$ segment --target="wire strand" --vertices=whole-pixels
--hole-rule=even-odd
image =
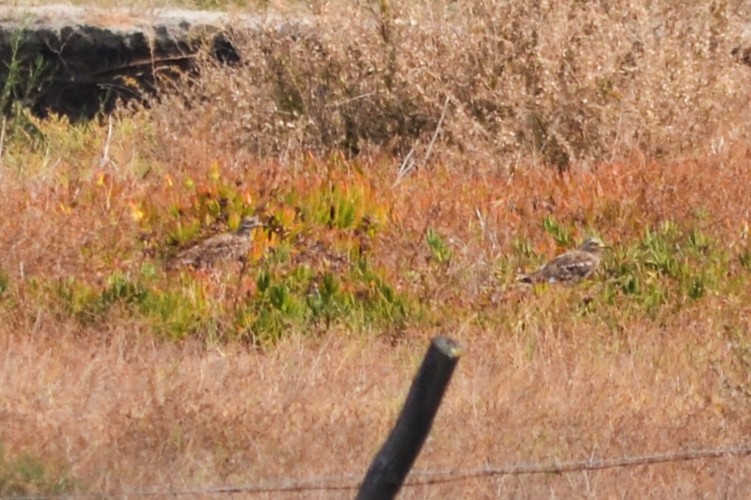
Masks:
[[[558,474],[660,464],[705,459],[712,459],[730,456],[743,457],[751,455],[751,444],[742,444],[728,447],[705,449],[680,450],[636,456],[624,456],[602,459],[591,458],[578,461],[538,463],[525,463],[502,466],[489,466],[471,469],[423,470],[412,470],[403,487],[418,487],[499,476],[511,475]],[[286,478],[275,481],[266,481],[253,484],[219,486],[200,489],[180,489],[176,490],[148,489],[137,491],[103,492],[78,492],[69,494],[10,496],[0,496],[0,499],[27,500],[40,500],[101,498],[144,498],[158,496],[167,497],[199,496],[242,493],[247,494],[278,493],[287,493],[313,491],[349,491],[357,489],[360,485],[362,478],[357,475],[327,476],[303,480]]]

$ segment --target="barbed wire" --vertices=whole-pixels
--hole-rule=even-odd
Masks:
[[[732,456],[741,457],[751,455],[751,443],[726,447],[704,449],[682,450],[636,456],[625,456],[602,459],[591,458],[583,460],[560,462],[517,464],[502,466],[488,466],[472,469],[412,470],[403,487],[417,487],[504,475],[558,474],[566,473],[595,471],[608,469],[717,458]],[[311,491],[350,491],[359,488],[363,476],[355,475],[335,476],[312,478],[306,480],[290,479],[282,479],[251,484],[221,486],[199,489],[166,490],[158,489],[131,491],[42,495],[0,496],[0,499],[27,500],[50,500],[70,498],[120,498],[125,497],[142,498],[158,496],[166,497],[199,496],[242,493],[247,494],[278,493],[289,493]]]
[[[584,460],[543,464],[519,464],[499,467],[489,466],[473,469],[461,469],[438,471],[416,471],[410,476],[423,476],[428,478],[424,480],[416,478],[412,481],[408,480],[404,486],[417,486],[460,481],[484,477],[508,475],[558,474],[562,473],[594,471],[608,469],[705,459],[720,458],[727,456],[747,456],[751,454],[751,446],[746,444],[724,448],[686,450],[637,456],[626,456],[607,459],[598,459],[592,458]]]
[[[126,497],[143,498],[158,496],[169,497],[192,496],[199,496],[242,493],[247,494],[278,493],[289,493],[309,491],[324,491],[353,490],[359,487],[361,476],[347,475],[315,478],[306,480],[280,479],[275,482],[271,481],[249,484],[219,486],[206,488],[169,490],[157,489],[110,492],[79,492],[67,494],[56,494],[0,496],[4,500],[41,500],[103,498],[122,498]]]

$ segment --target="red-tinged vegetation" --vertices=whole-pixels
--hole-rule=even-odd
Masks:
[[[361,473],[386,431],[429,336],[446,331],[469,345],[418,468],[440,468],[630,454],[741,442],[748,431],[745,408],[748,380],[748,301],[747,215],[743,209],[751,184],[743,158],[716,168],[706,161],[663,163],[632,161],[556,176],[541,168],[456,182],[451,167],[414,172],[394,188],[395,171],[387,164],[324,158],[305,160],[297,166],[266,164],[251,181],[213,162],[198,170],[137,178],[111,173],[79,181],[75,195],[54,187],[58,181],[4,184],[1,206],[17,216],[3,220],[3,321],[5,454],[47,456],[92,491],[253,482],[280,476],[299,477]],[[164,257],[173,251],[175,227],[196,224],[194,237],[220,229],[241,212],[266,215],[281,229],[255,236],[263,252],[250,255],[251,271],[238,292],[233,267],[206,274],[170,274],[163,269]],[[633,491],[742,490],[746,473],[743,461],[722,461],[596,473],[597,492],[618,491],[624,480]],[[559,250],[556,237],[570,233],[573,242],[594,231],[616,248],[596,278],[575,288],[518,288],[514,280],[518,268],[530,269]],[[495,491],[534,493],[551,488],[566,496],[588,487],[573,475],[569,480],[478,480],[406,491],[406,496],[492,496]],[[400,320],[381,310],[381,320],[367,323],[368,314],[385,307],[368,300],[368,284],[352,274],[363,254],[372,270],[406,301]],[[694,298],[682,286],[681,266],[675,274],[654,264],[649,233],[678,264],[689,258],[706,279],[705,291]],[[325,275],[335,277],[335,300],[317,316],[307,297]],[[257,287],[274,287],[274,278],[285,286],[290,308],[279,310]],[[177,303],[156,301],[172,292],[190,303],[186,317]],[[258,352],[228,340],[238,336],[267,346]],[[174,344],[159,339],[178,331],[197,338]],[[352,219],[332,217],[331,208],[352,205]],[[691,232],[701,231],[700,258],[692,257]],[[637,290],[621,286],[624,276],[640,281]],[[367,214],[373,227],[357,229]],[[428,229],[440,243],[428,244]],[[64,281],[71,296],[59,292]],[[229,203],[213,205],[223,195]]]

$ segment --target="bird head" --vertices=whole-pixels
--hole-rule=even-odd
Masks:
[[[582,251],[589,253],[599,253],[603,249],[608,248],[601,240],[595,237],[590,237],[585,240],[579,249]]]
[[[258,216],[252,216],[248,217],[244,217],[237,231],[238,234],[243,236],[249,234],[253,229],[257,227],[261,227],[265,226],[265,225]]]

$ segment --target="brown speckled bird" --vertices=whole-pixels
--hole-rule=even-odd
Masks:
[[[253,228],[265,226],[257,216],[243,218],[237,231],[226,233],[217,234],[179,252],[169,261],[169,267],[191,267],[195,269],[204,269],[213,267],[217,262],[243,259],[249,251],[252,245],[250,234]]]
[[[533,273],[519,277],[519,282],[530,284],[546,282],[551,283],[575,283],[591,276],[597,269],[601,260],[601,250],[606,247],[598,238],[588,238],[580,247],[560,255]]]

